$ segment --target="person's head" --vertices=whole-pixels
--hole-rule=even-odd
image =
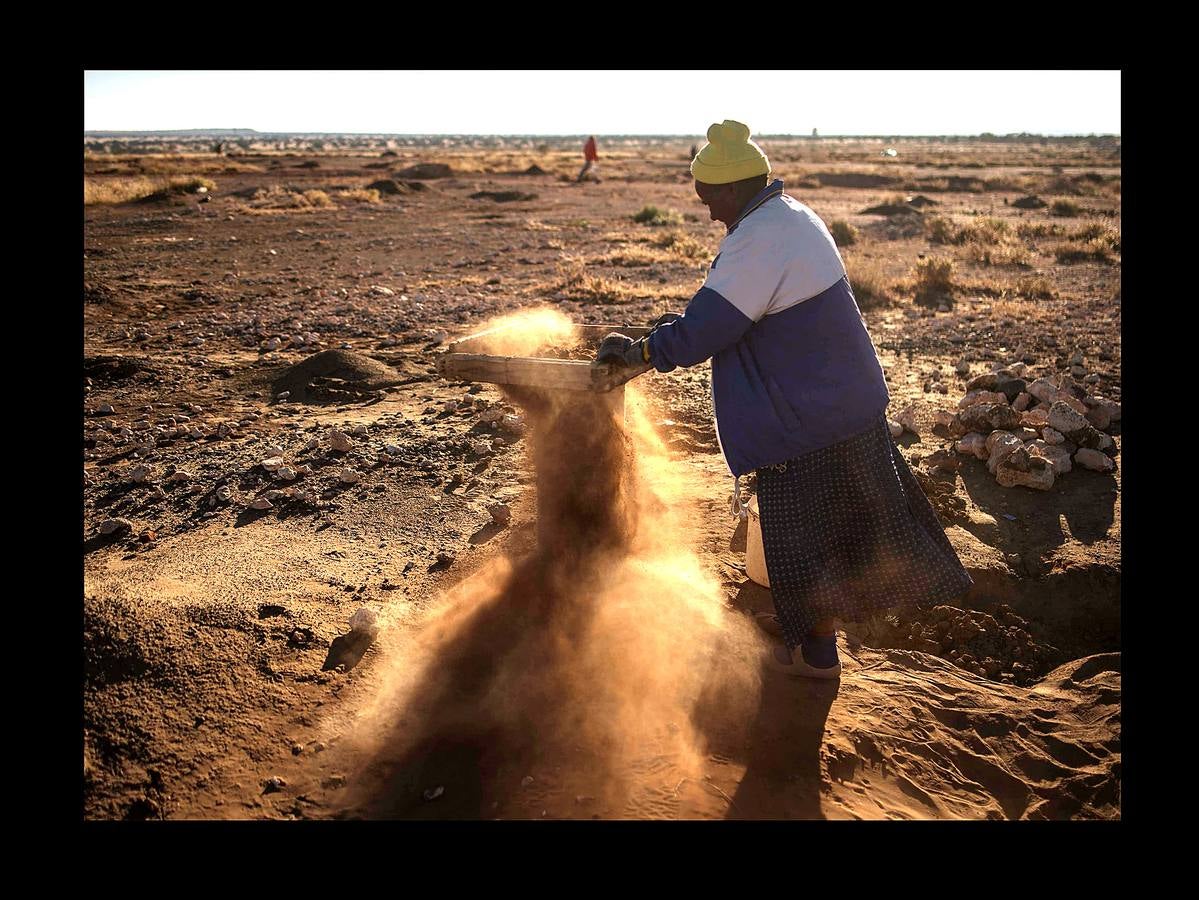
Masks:
[[[708,142],[692,160],[691,169],[698,197],[709,209],[711,219],[731,226],[751,198],[766,185],[771,168],[767,157],[757,144],[749,139],[750,131],[747,125],[731,120],[726,120],[722,123],[711,125],[707,132]]]

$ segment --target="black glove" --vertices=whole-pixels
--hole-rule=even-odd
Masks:
[[[654,329],[664,324],[670,324],[682,317],[680,314],[666,313],[656,319],[650,327]]]
[[[596,363],[602,363],[609,362],[628,367],[638,367],[646,365],[643,348],[645,342],[644,338],[635,341],[621,333],[610,333],[601,343],[597,352]]]

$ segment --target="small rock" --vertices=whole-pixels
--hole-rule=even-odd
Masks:
[[[1064,402],[1059,400],[1052,403],[1048,415],[1048,424],[1056,430],[1073,440],[1076,432],[1084,431],[1090,424],[1084,416]]]
[[[363,606],[355,612],[349,621],[350,628],[355,632],[373,635],[377,633],[380,628],[377,615],[375,611],[365,606]]]
[[[134,483],[143,483],[152,475],[153,467],[146,465],[140,465],[131,470],[130,477]]]
[[[357,436],[368,436],[369,432],[367,426],[364,424],[358,424],[351,430],[351,434]]]
[[[361,479],[362,475],[351,467],[345,467],[340,470],[338,477],[342,483],[351,484],[357,483]]]
[[[217,490],[215,495],[217,499],[223,502],[229,502],[232,498],[232,490],[228,485],[224,485]]]
[[[960,376],[964,377],[970,373],[970,365],[966,360],[962,359],[955,366],[955,372]]]
[[[971,432],[959,439],[955,445],[955,449],[961,454],[974,456],[979,459],[984,460],[988,459],[989,452],[986,446],[986,437],[979,432]]]
[[[896,420],[904,430],[908,431],[919,437],[919,433],[916,427],[916,406],[913,404],[907,407],[896,416]]]
[[[1038,456],[1047,460],[1053,469],[1055,477],[1059,477],[1071,471],[1072,467],[1070,454],[1064,448],[1054,445],[1043,440],[1034,440],[1028,446],[1029,455]]]
[[[507,505],[500,503],[495,503],[487,507],[487,509],[495,523],[502,525],[507,525],[511,519],[511,510]]]
[[[888,419],[888,424],[891,434],[894,439],[897,439],[901,437],[904,430],[904,427],[898,422],[892,419]]]
[[[1105,430],[1109,427],[1111,422],[1110,413],[1106,407],[1100,405],[1096,405],[1089,408],[1084,417],[1098,430]]]
[[[293,467],[284,465],[278,468],[275,473],[277,477],[283,480],[288,481],[294,480],[298,475],[297,470]]]
[[[995,475],[998,466],[1016,451],[1023,448],[1023,442],[1010,432],[999,431],[991,434],[987,440],[989,455],[987,462],[988,471]]]
[[[289,398],[291,394],[291,392],[287,390],[279,392],[276,396],[276,400],[285,400]]]
[[[1054,445],[1060,445],[1065,443],[1065,437],[1060,432],[1047,425],[1041,430],[1042,437],[1047,444]]]
[[[1020,414],[1005,403],[981,403],[966,408],[960,414],[960,418],[967,431],[976,431],[982,433],[988,433],[994,430],[1012,430],[1020,425]]]
[[[1008,400],[1006,395],[1000,392],[981,390],[975,390],[967,392],[959,402],[959,409],[965,409],[971,406],[983,403],[991,403],[1008,404]]]
[[[1023,455],[1022,464],[1027,466],[1027,468],[1011,464],[1011,457],[1016,457],[1016,453],[998,465],[995,472],[998,484],[1005,487],[1023,486],[1039,490],[1049,490],[1054,482],[1054,471],[1048,460],[1038,457],[1030,457],[1025,450],[1017,451]]]
[[[102,522],[99,527],[100,534],[105,536],[117,534],[123,534],[132,531],[134,525],[128,519],[118,517],[108,519]]]
[[[265,459],[261,462],[261,466],[269,472],[274,472],[283,466],[283,460],[281,456],[272,456],[272,457]]]
[[[535,779],[530,775],[526,775],[521,781],[521,787],[526,788],[533,784]]]
[[[1088,448],[1081,448],[1074,454],[1074,461],[1084,468],[1094,471],[1106,473],[1115,470],[1115,462],[1108,456],[1100,451]]]
[[[250,508],[257,510],[264,510],[273,508],[273,503],[265,497],[258,497],[250,504]]]
[[[1037,429],[1044,428],[1048,423],[1048,409],[1038,408],[1037,409],[1029,410],[1019,414],[1020,418],[1019,423],[1020,425]]]
[[[337,430],[332,430],[329,436],[331,446],[333,450],[341,452],[348,452],[352,450],[354,445],[348,436]]]
[[[1020,393],[1012,403],[1012,408],[1018,412],[1023,412],[1028,409],[1033,399],[1032,395],[1025,391]]]
[[[320,442],[318,438],[313,438],[305,445],[304,450],[307,451],[311,451],[320,447]]]
[[[453,413],[458,409],[459,405],[458,401],[452,400],[448,400],[443,404],[443,408],[446,413]]]
[[[263,793],[271,793],[280,791],[288,784],[281,776],[273,776],[263,782],[264,788]]]

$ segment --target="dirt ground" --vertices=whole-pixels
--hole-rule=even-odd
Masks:
[[[639,377],[626,394],[637,449],[653,464],[643,503],[658,506],[672,537],[607,573],[625,585],[636,568],[661,602],[653,607],[602,579],[595,596],[628,600],[588,612],[594,647],[556,648],[552,663],[516,652],[545,626],[514,593],[523,562],[538,555],[537,488],[529,414],[494,385],[449,382],[437,376],[436,355],[501,314],[548,307],[581,324],[642,325],[687,305],[724,233],[694,197],[685,141],[600,142],[599,180],[575,181],[582,149],[545,144],[338,149],[301,147],[143,155],[85,153],[84,178],[97,185],[160,172],[211,179],[208,190],[85,207],[83,410],[83,814],[86,819],[377,818],[1111,819],[1120,817],[1121,433],[1113,420],[1110,474],[1074,467],[1046,490],[1000,486],[983,461],[959,454],[936,413],[956,409],[970,381],[1000,365],[1025,364],[1025,379],[1072,377],[1089,394],[1120,403],[1120,150],[1113,141],[943,142],[907,139],[762,141],[787,190],[833,225],[892,393],[889,415],[913,426],[898,439],[976,585],[954,608],[900,609],[866,623],[841,623],[842,678],[832,684],[791,679],[761,667],[773,630],[769,592],[745,576],[746,526],[727,514],[731,480],[715,442],[708,367]],[[502,702],[455,661],[483,651],[509,661],[501,724],[422,732],[431,710],[482,711]],[[551,672],[576,670],[549,704],[532,687]],[[349,618],[365,607],[380,621],[377,635],[350,630]],[[920,268],[950,259],[953,275],[935,284]]]

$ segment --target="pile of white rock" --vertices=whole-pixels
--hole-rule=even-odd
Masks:
[[[1098,472],[1112,472],[1115,468],[1116,443],[1107,431],[1121,418],[1120,403],[1087,392],[1093,382],[1079,384],[1072,373],[1053,378],[1042,377],[1027,383],[1024,377],[1026,365],[1018,363],[972,378],[956,413],[939,411],[936,421],[947,428],[958,453],[982,459],[1002,487],[1024,486],[1047,491],[1059,477],[1070,471],[1075,464]]]

